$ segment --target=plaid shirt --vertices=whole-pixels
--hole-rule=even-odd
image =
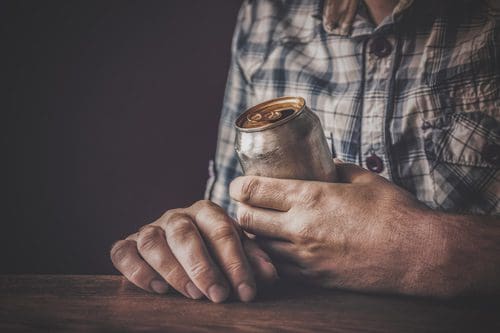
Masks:
[[[206,197],[225,208],[231,216],[235,216],[235,206],[228,196],[229,182],[242,173],[234,150],[235,130],[233,125],[237,115],[253,105],[269,99],[285,95],[304,97],[310,108],[319,116],[333,155],[346,162],[355,163],[381,175],[414,194],[416,198],[431,208],[452,212],[480,214],[500,214],[500,184],[499,177],[500,155],[500,104],[498,91],[500,76],[500,22],[495,0],[491,3],[472,1],[400,1],[393,13],[377,26],[372,25],[362,1],[352,0],[299,1],[245,1],[240,11],[232,47],[232,58],[220,124],[216,158],[211,162]]]

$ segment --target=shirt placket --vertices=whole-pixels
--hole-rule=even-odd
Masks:
[[[375,34],[368,38],[365,42],[363,50],[364,54],[364,78],[363,101],[361,127],[361,149],[360,153],[361,163],[365,168],[386,178],[390,178],[390,172],[389,159],[386,140],[386,125],[387,119],[392,103],[392,95],[391,91],[393,86],[392,78],[392,74],[395,57],[394,47],[395,45],[395,37],[389,35]]]

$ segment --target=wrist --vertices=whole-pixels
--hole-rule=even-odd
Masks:
[[[410,217],[408,222],[410,230],[405,241],[408,249],[406,271],[401,282],[401,288],[403,293],[414,295],[427,296],[441,296],[446,297],[456,294],[459,287],[460,278],[454,270],[452,263],[456,261],[454,257],[456,256],[456,244],[460,243],[459,237],[462,237],[456,227],[456,221],[451,221],[456,218],[451,215],[425,208]]]
[[[499,292],[500,270],[500,242],[500,228],[498,219],[485,216],[470,216],[446,213],[429,210],[422,218],[422,224],[426,228],[419,228],[422,235],[418,237],[420,245],[413,247],[414,259],[408,268],[403,285],[406,289],[402,292],[416,295],[446,297],[458,296],[462,294]]]

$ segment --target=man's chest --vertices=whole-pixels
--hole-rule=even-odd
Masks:
[[[498,86],[499,80],[498,29],[493,21],[484,19],[454,31],[444,22],[437,21],[427,30],[409,37],[394,33],[367,35],[356,38],[323,35],[303,40],[276,40],[258,58],[254,55],[246,68],[245,52],[241,53],[241,62],[252,85],[254,103],[284,95],[302,96],[320,118],[333,154],[346,161],[359,164],[405,187],[431,206],[453,207],[463,199],[452,199],[454,188],[462,186],[461,197],[474,197],[474,192],[499,194],[498,171],[498,159],[500,143]],[[491,199],[488,207],[498,206],[498,200]]]

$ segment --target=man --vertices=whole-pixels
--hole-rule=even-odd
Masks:
[[[110,254],[115,267],[134,284],[150,292],[163,293],[170,287],[193,299],[207,297],[214,302],[224,301],[231,292],[242,301],[253,300],[259,283],[272,283],[278,277],[300,279],[319,286],[365,291],[446,297],[469,293],[498,293],[500,289],[500,125],[500,103],[498,90],[500,78],[500,26],[497,1],[353,0],[296,1],[246,1],[241,9],[233,41],[232,61],[220,125],[217,154],[207,189],[207,200],[198,202],[187,208],[169,210],[159,219],[114,245]],[[302,96],[319,116],[336,160],[341,182],[329,183],[242,176],[233,148],[234,136],[233,124],[236,116],[254,104],[283,95]],[[250,240],[242,230],[258,237]]]

